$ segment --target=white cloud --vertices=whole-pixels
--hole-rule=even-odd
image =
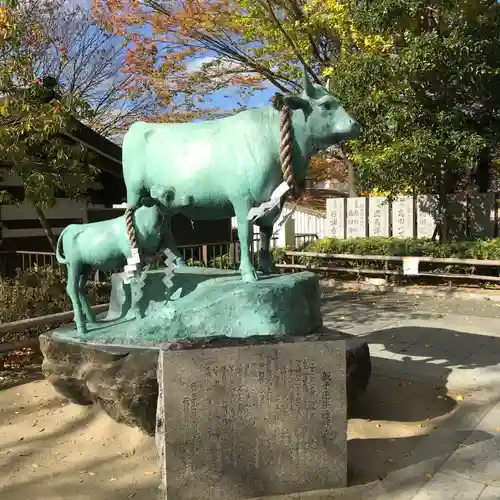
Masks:
[[[223,75],[229,72],[237,73],[241,77],[251,76],[253,73],[244,70],[241,64],[221,57],[213,56],[203,56],[205,57],[194,58],[189,61],[186,67],[188,73],[192,73],[204,70],[207,72],[207,76],[215,81],[221,79]],[[209,68],[204,67],[207,65],[214,65]]]

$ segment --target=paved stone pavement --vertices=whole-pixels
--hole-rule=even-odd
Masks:
[[[397,469],[380,481],[368,486],[363,493],[353,493],[352,499],[389,500],[500,500],[500,303],[480,298],[464,300],[362,292],[340,292],[323,288],[323,309],[325,325],[366,339],[370,345],[374,373],[448,387],[449,391],[466,395],[465,399],[451,417],[424,440]],[[352,498],[349,494],[338,498]]]

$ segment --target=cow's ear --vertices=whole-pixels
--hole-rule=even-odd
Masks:
[[[294,110],[298,109],[302,109],[304,111],[310,111],[311,106],[308,100],[300,96],[294,95],[283,95],[283,103],[290,108]]]
[[[141,199],[141,205],[149,208],[155,206],[158,202],[156,199],[150,196],[151,197],[145,197]]]

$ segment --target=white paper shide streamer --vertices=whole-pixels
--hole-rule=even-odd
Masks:
[[[139,254],[139,251],[136,247],[131,249],[132,256],[127,259],[127,264],[124,268],[124,284],[130,284],[132,278],[137,274],[138,266],[141,262]]]
[[[164,261],[165,267],[164,273],[165,275],[162,281],[167,289],[169,289],[173,287],[172,279],[174,275],[176,264],[177,257],[175,255],[171,250],[167,248],[164,252],[165,257],[166,257]]]

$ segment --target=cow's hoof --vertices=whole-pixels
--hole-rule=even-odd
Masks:
[[[243,272],[241,273],[243,282],[254,282],[258,280],[257,274],[255,270],[250,270],[252,271]]]
[[[79,334],[84,335],[88,333],[88,330],[86,325],[81,325],[77,324],[77,330]]]
[[[268,261],[270,262],[261,261],[260,265],[260,269],[262,273],[267,275],[270,274],[278,274],[279,272],[275,265],[272,262]]]

